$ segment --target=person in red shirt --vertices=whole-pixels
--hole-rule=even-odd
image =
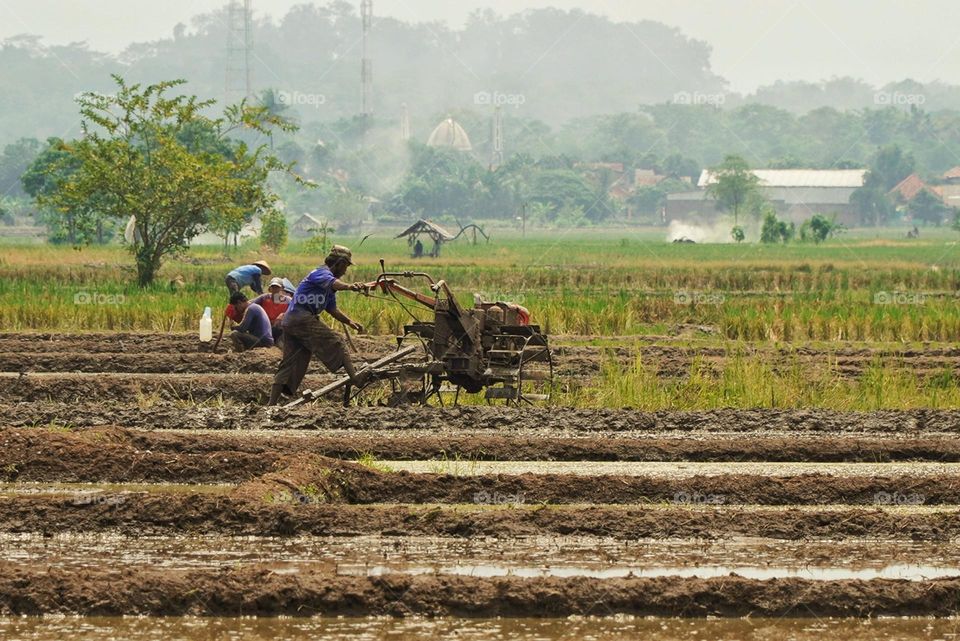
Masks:
[[[291,298],[284,293],[282,278],[275,277],[269,282],[268,292],[256,298],[250,302],[260,305],[266,313],[270,321],[273,332],[274,342],[279,341],[282,334],[281,326],[281,322],[291,300]]]
[[[224,311],[224,315],[234,323],[237,324],[241,323],[243,318],[243,311],[239,310],[233,303],[228,304]]]

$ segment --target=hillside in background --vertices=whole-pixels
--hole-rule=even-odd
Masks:
[[[604,17],[575,10],[542,9],[504,17],[489,11],[476,12],[460,30],[438,23],[410,23],[390,18],[375,18],[371,46],[374,74],[374,109],[379,119],[397,120],[406,102],[416,131],[425,130],[450,110],[483,110],[490,101],[499,101],[516,115],[556,126],[576,118],[635,111],[642,105],[669,103],[710,105],[728,109],[755,101],[799,114],[824,106],[841,111],[866,108],[919,106],[929,111],[960,107],[960,89],[952,86],[905,81],[878,88],[852,78],[833,78],[819,83],[780,82],[744,96],[725,91],[726,81],[711,70],[711,46],[687,37],[677,29],[655,22],[615,23]],[[178,24],[167,39],[130,45],[120,56],[90,51],[83,43],[48,47],[37,37],[27,35],[5,40],[0,47],[0,144],[22,137],[75,136],[77,120],[73,96],[80,91],[110,89],[110,73],[120,73],[131,82],[149,82],[180,77],[190,80],[189,90],[201,96],[225,99],[226,9],[193,17],[189,25]],[[354,3],[338,2],[297,6],[280,19],[260,19],[254,23],[253,89],[272,89],[287,97],[304,122],[329,122],[359,112],[360,20]]]

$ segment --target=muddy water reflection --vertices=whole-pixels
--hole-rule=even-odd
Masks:
[[[237,639],[256,641],[312,641],[316,639],[339,641],[420,641],[424,639],[456,639],[460,641],[630,641],[636,640],[669,641],[694,638],[730,641],[819,641],[823,639],[842,639],[856,641],[898,640],[911,641],[956,638],[960,621],[948,619],[881,619],[865,620],[805,619],[731,619],[716,620],[688,619],[630,618],[537,620],[533,619],[394,619],[376,618],[354,619],[91,618],[0,618],[0,638],[9,641],[59,641],[66,639],[81,641],[155,641],[223,641]]]
[[[281,572],[324,572],[352,575],[384,574],[389,572],[462,574],[476,576],[582,576],[609,578],[629,576],[722,576],[732,573],[755,579],[794,577],[823,580],[884,578],[917,580],[960,575],[960,561],[953,543],[894,541],[772,541],[768,539],[744,539],[713,541],[689,539],[625,541],[593,537],[534,536],[503,539],[492,537],[236,537],[217,535],[195,536],[128,537],[106,533],[41,535],[0,533],[0,561],[74,568],[117,564],[175,569],[213,568],[251,564],[264,565]]]
[[[858,463],[764,462],[607,462],[585,461],[416,461],[383,460],[382,464],[393,470],[420,473],[450,474],[456,476],[542,474],[567,474],[587,476],[608,475],[653,476],[672,478],[686,478],[699,475],[710,476],[733,474],[745,474],[778,477],[818,474],[841,476],[875,476],[894,475],[917,476],[945,474],[960,474],[960,463],[922,462]]]
[[[744,578],[761,580],[781,578],[797,578],[815,580],[851,580],[896,579],[917,581],[930,579],[960,577],[960,568],[904,564],[896,564],[874,569],[819,568],[815,567],[798,568],[742,566],[711,566],[689,567],[662,566],[642,567],[616,567],[599,569],[571,566],[521,567],[484,564],[475,565],[463,564],[424,566],[341,565],[337,567],[338,574],[354,576],[380,576],[392,573],[416,574],[447,574],[488,578],[510,576],[524,578],[551,577],[583,577],[605,579],[634,577],[639,578],[666,577],[705,578],[728,576],[734,574]]]

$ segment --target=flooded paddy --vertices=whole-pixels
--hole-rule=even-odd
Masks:
[[[116,341],[58,335],[31,342],[10,335],[1,366],[6,394],[0,401],[0,639],[38,640],[279,638],[648,639],[710,638],[723,639],[952,639],[960,593],[960,413],[943,411],[720,410],[697,412],[503,408],[341,408],[326,403],[287,411],[260,407],[274,363],[263,353],[245,361],[228,354],[195,354],[181,336],[121,335]],[[597,349],[567,345],[565,366],[573,376],[591,376],[601,356]],[[877,354],[840,354],[851,374]],[[650,354],[686,359],[675,349],[647,345]],[[365,354],[379,354],[386,346],[374,341],[360,343]],[[320,385],[330,377],[315,369],[306,384]],[[908,363],[919,368],[927,355],[917,351]],[[958,355],[940,350],[938,363]]]
[[[560,619],[496,619],[348,618],[202,618],[88,617],[0,618],[0,637],[12,641],[58,641],[69,638],[91,641],[151,641],[160,638],[170,641],[209,641],[224,639],[243,639],[253,641],[312,641],[319,638],[336,641],[419,641],[425,638],[448,639],[454,638],[466,641],[633,641],[640,638],[656,641],[678,641],[693,638],[739,641],[819,641],[827,638],[854,641],[928,641],[953,639],[957,636],[960,622],[949,619],[904,618],[859,620],[798,618],[713,620],[619,617],[593,617]]]
[[[178,569],[211,568],[248,564],[288,571],[328,571],[339,575],[370,576],[394,572],[417,574],[460,574],[476,576],[586,576],[601,578],[636,576],[662,576],[707,577],[734,574],[755,578],[861,579],[894,578],[913,580],[960,575],[960,558],[950,546],[929,542],[882,541],[772,542],[764,539],[704,540],[622,540],[594,537],[533,536],[503,539],[496,537],[394,537],[372,536],[342,537],[273,537],[208,535],[131,537],[115,534],[58,534],[50,536],[27,534],[0,534],[0,562],[30,563],[51,567],[86,567],[109,563]]]

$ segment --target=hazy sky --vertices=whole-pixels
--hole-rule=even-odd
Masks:
[[[534,7],[582,8],[618,20],[658,19],[713,45],[713,70],[730,81],[732,90],[748,91],[781,78],[814,80],[849,75],[877,84],[910,77],[924,82],[939,79],[960,85],[960,0],[459,0],[374,0],[374,14],[420,21],[443,20],[457,27],[474,8],[490,8],[503,15]],[[0,0],[0,39],[23,33],[41,34],[51,43],[87,41],[93,49],[118,51],[131,41],[149,40],[169,35],[177,22],[188,23],[191,16],[224,5],[223,0]],[[306,0],[253,0],[255,14],[280,16],[291,6]],[[576,40],[576,26],[562,37]]]

